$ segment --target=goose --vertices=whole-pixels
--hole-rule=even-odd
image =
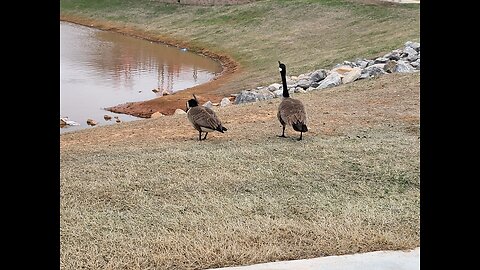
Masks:
[[[205,140],[209,132],[218,131],[222,133],[228,130],[222,124],[220,120],[212,109],[203,106],[199,106],[197,98],[193,95],[194,98],[187,101],[187,117],[190,122],[195,129],[199,131],[199,141]],[[205,132],[203,139],[202,138],[202,132]]]
[[[305,110],[304,106],[301,101],[296,99],[290,98],[287,86],[286,79],[286,65],[278,61],[279,65],[279,69],[282,81],[283,93],[283,99],[278,108],[277,118],[283,127],[282,134],[278,137],[285,137],[285,129],[286,125],[291,125],[295,131],[300,132],[300,136],[297,141],[303,140],[302,139],[303,132],[307,132],[308,130],[306,123],[307,123],[307,119]]]

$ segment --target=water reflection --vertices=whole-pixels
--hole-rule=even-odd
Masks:
[[[64,128],[60,132],[90,127],[85,122],[90,118],[96,120],[100,125],[111,124],[116,122],[103,120],[103,114],[118,116],[123,121],[129,121],[139,119],[132,116],[120,115],[105,111],[103,108],[127,102],[146,100],[161,96],[164,92],[172,93],[207,82],[221,72],[221,65],[217,62],[205,57],[181,50],[175,47],[168,46],[115,33],[103,31],[69,23],[60,22],[60,94],[61,98],[60,107],[61,116],[80,123],[80,126]],[[159,92],[151,91],[158,88]]]

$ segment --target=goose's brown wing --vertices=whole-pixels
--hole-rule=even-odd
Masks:
[[[277,116],[282,125],[286,124],[291,125],[298,123],[306,124],[307,120],[304,106],[301,101],[294,99],[290,98],[286,98],[280,103],[278,111]]]
[[[194,127],[198,130],[202,127],[214,130],[216,130],[219,125],[221,125],[220,121],[218,119],[215,114],[211,109],[203,107],[204,106],[195,106],[197,107],[190,108],[187,114],[188,118]]]

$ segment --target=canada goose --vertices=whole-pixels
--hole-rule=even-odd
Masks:
[[[307,119],[306,114],[303,103],[296,99],[290,98],[287,86],[286,79],[286,66],[278,60],[279,66],[279,70],[281,75],[283,91],[283,99],[279,106],[277,116],[279,120],[283,127],[282,135],[279,135],[279,137],[285,137],[285,128],[287,124],[292,126],[294,130],[300,132],[300,136],[298,140],[302,140],[302,133],[309,131],[306,125]]]
[[[222,133],[228,130],[223,125],[212,109],[203,106],[199,106],[195,95],[193,95],[194,99],[188,100],[187,105],[187,117],[195,129],[199,131],[199,141],[205,140],[209,132],[218,131]],[[202,132],[205,132],[205,136],[202,138],[201,136]]]

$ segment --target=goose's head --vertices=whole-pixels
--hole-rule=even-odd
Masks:
[[[195,96],[194,94],[193,96],[194,98],[187,101],[186,106],[186,111],[188,111],[191,107],[195,107],[198,106],[198,101]]]
[[[284,64],[279,61],[278,60],[279,65],[279,69],[280,73],[284,75],[285,73],[286,75],[286,68],[285,64]]]

